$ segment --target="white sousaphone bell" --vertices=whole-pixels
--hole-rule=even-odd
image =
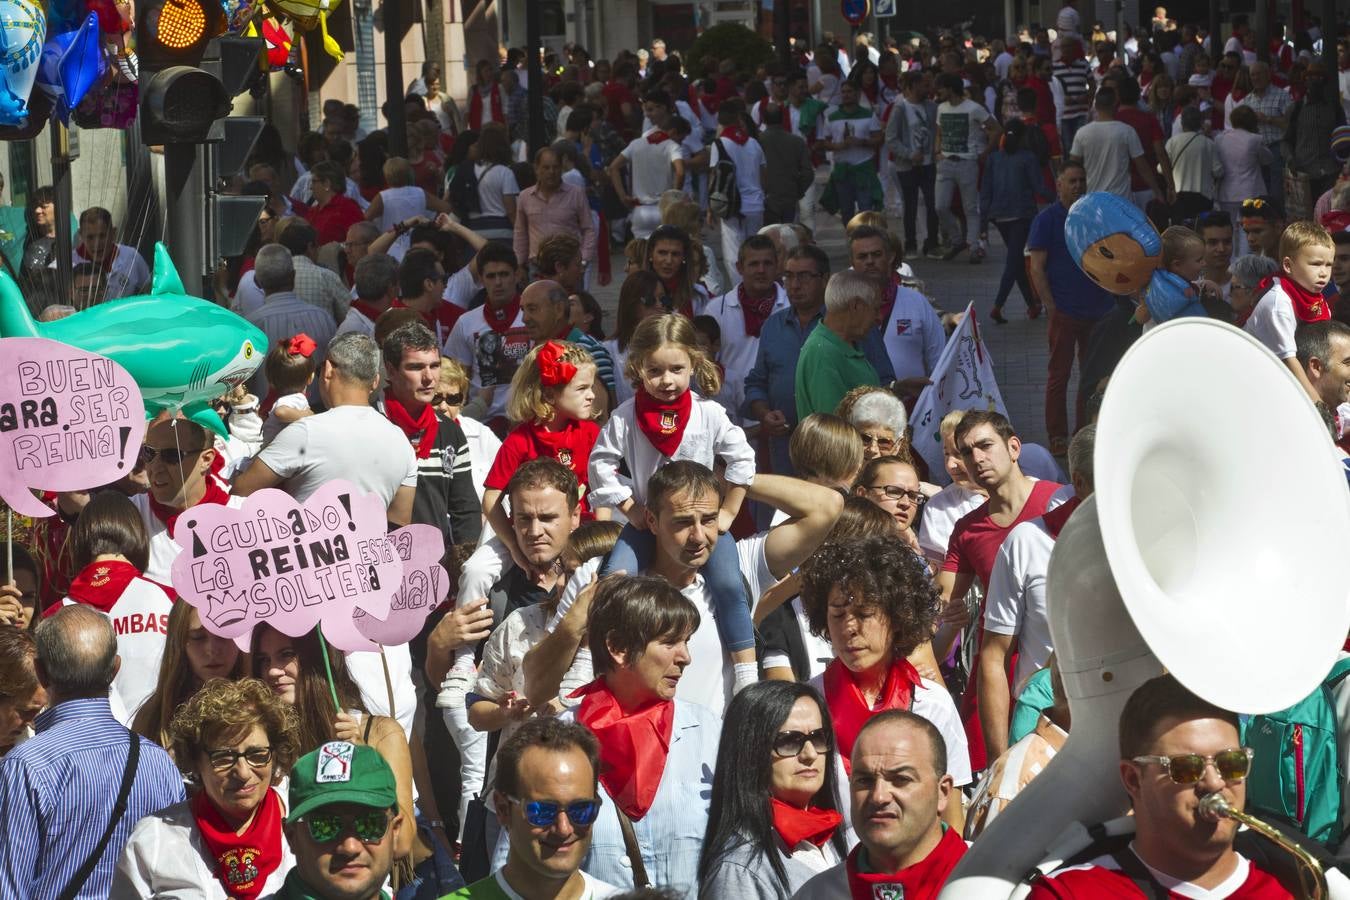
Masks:
[[[1118,719],[1126,700],[1140,684],[1168,669],[1192,692],[1223,708],[1243,713],[1274,712],[1305,698],[1330,671],[1350,627],[1350,594],[1339,567],[1350,528],[1350,491],[1322,420],[1292,374],[1249,334],[1211,319],[1182,318],[1154,328],[1131,347],[1112,376],[1097,425],[1094,461],[1095,492],[1070,518],[1057,541],[1048,570],[1047,602],[1053,646],[1072,714],[1071,734],[1051,763],[982,834],[954,871],[941,900],[1008,900],[1030,890],[1020,883],[1069,829],[1124,816],[1130,805],[1118,775]]]

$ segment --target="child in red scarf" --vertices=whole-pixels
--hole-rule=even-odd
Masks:
[[[1330,304],[1322,293],[1330,281],[1334,245],[1329,233],[1322,226],[1310,221],[1298,221],[1289,225],[1281,236],[1278,251],[1281,273],[1257,286],[1258,298],[1243,328],[1265,345],[1288,367],[1315,403],[1320,401],[1296,357],[1295,330],[1300,323],[1323,321],[1331,317]]]

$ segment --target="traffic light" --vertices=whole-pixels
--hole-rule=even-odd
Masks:
[[[140,70],[153,72],[176,66],[198,66],[209,41],[225,31],[227,23],[221,3],[217,0],[142,0],[137,6],[137,53]]]

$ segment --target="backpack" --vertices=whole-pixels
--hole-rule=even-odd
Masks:
[[[1050,146],[1044,131],[1038,123],[1036,124],[1028,124],[1024,131],[1026,146],[1036,157],[1039,165],[1043,168],[1048,167],[1051,159]]]
[[[471,216],[482,211],[479,196],[479,179],[475,171],[475,165],[468,159],[457,166],[449,182],[447,190],[447,199],[460,223],[467,223]],[[484,174],[494,167],[489,165]]]
[[[708,189],[708,207],[714,216],[723,219],[739,217],[741,209],[741,196],[736,177],[735,163],[728,152],[724,141],[718,139],[718,144],[720,152],[718,161],[711,171]]]
[[[1347,774],[1341,771],[1337,718],[1334,691],[1350,673],[1350,658],[1339,660],[1318,688],[1293,706],[1277,712],[1252,716],[1245,727],[1244,744],[1254,750],[1246,791],[1248,808],[1258,814],[1292,822],[1299,832],[1322,844],[1336,846],[1342,836],[1342,785]]]

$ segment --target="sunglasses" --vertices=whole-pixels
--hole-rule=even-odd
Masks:
[[[464,400],[464,395],[461,391],[453,394],[437,393],[433,395],[431,402],[432,406],[438,406],[442,404],[447,404],[453,406],[458,406],[463,404]]]
[[[142,465],[147,465],[157,459],[161,459],[166,465],[175,466],[180,464],[183,460],[203,452],[205,448],[200,448],[192,450],[181,450],[177,448],[167,448],[159,449],[144,444],[140,450],[139,459]]]
[[[1174,756],[1150,755],[1134,757],[1132,762],[1142,765],[1154,762],[1164,767],[1173,782],[1182,785],[1194,784],[1201,780],[1208,766],[1212,764],[1222,779],[1228,782],[1242,781],[1249,773],[1253,750],[1243,747],[1223,750],[1213,755],[1204,755],[1193,753]]]
[[[908,490],[896,485],[867,485],[868,489],[882,492],[890,500],[908,500],[913,506],[920,506],[927,502],[927,497],[922,492],[915,490]]]
[[[551,801],[525,801],[519,798],[507,796],[510,801],[521,805],[527,822],[536,828],[548,828],[554,825],[560,812],[565,811],[572,826],[583,827],[591,825],[597,817],[600,805],[600,799],[574,801],[565,805]]]
[[[1251,198],[1242,201],[1241,210],[1261,210],[1267,205],[1267,201],[1261,198]]]
[[[225,749],[211,750],[206,752],[207,759],[213,770],[218,773],[225,773],[233,769],[239,760],[243,759],[252,768],[258,769],[263,768],[270,764],[272,760],[272,749],[268,747],[252,747],[242,751],[236,751]]]
[[[830,751],[830,742],[824,729],[820,728],[810,732],[792,731],[783,731],[776,734],[772,746],[773,753],[780,758],[791,758],[799,755],[808,741],[818,754],[824,754]]]
[[[316,843],[325,844],[334,843],[343,835],[349,832],[354,833],[358,840],[367,844],[374,844],[380,842],[388,831],[390,819],[387,810],[379,809],[348,816],[335,813],[325,813],[321,812],[308,814],[304,818],[311,837]]]
[[[896,447],[897,441],[892,438],[887,438],[876,435],[865,433],[859,433],[864,446],[875,445],[883,454],[888,453]]]
[[[650,308],[659,305],[668,312],[673,310],[673,301],[669,294],[663,294],[659,296],[644,296],[641,301],[645,307]]]

